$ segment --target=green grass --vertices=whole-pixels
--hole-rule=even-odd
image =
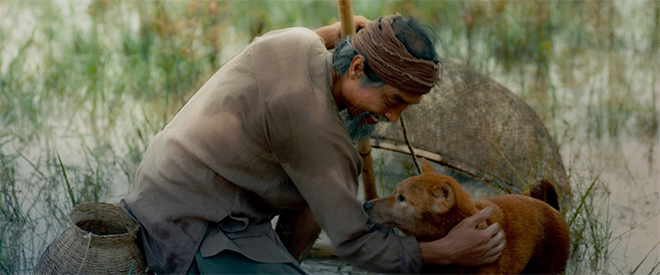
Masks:
[[[591,273],[599,273],[607,270],[608,259],[610,255],[608,248],[609,240],[611,236],[611,232],[610,228],[611,218],[607,213],[603,214],[597,211],[602,207],[597,203],[609,200],[609,194],[595,194],[594,187],[599,188],[603,188],[602,183],[598,181],[598,176],[587,185],[586,191],[582,185],[578,183],[575,194],[580,195],[576,198],[577,206],[571,204],[568,210],[563,211],[570,229],[571,237],[571,254],[567,270],[567,274]]]
[[[337,11],[334,1],[99,1],[82,8],[79,2],[35,1],[0,1],[0,188],[0,274],[30,273],[39,254],[67,223],[67,215],[74,205],[91,201],[107,201],[113,188],[130,188],[135,170],[152,137],[161,130],[201,85],[237,51],[253,38],[269,30],[294,26],[318,27],[337,21]],[[613,268],[623,274],[639,272],[652,262],[649,274],[658,274],[657,246],[625,267],[613,267],[610,257],[621,236],[611,236],[616,219],[611,215],[609,185],[601,176],[606,165],[580,156],[588,151],[633,141],[649,146],[649,162],[657,162],[658,111],[660,1],[632,1],[621,7],[631,7],[631,15],[613,2],[561,1],[514,2],[510,1],[355,1],[354,12],[373,19],[382,14],[397,12],[414,15],[420,22],[428,24],[438,37],[438,52],[444,57],[461,60],[477,70],[488,74],[522,97],[541,117],[562,150],[573,189],[573,200],[563,212],[571,226],[572,252],[567,273],[611,273]],[[405,156],[384,155],[374,160],[381,195],[389,194],[401,178],[416,174],[413,163]]]

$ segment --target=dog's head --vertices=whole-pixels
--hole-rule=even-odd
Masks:
[[[414,236],[421,240],[431,240],[443,237],[462,219],[475,213],[474,203],[461,186],[451,177],[436,172],[424,158],[422,162],[423,171],[421,175],[409,178],[402,182],[390,196],[366,202],[363,206],[365,211],[371,220],[375,223],[398,228],[407,235]]]

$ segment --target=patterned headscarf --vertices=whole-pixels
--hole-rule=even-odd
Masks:
[[[391,25],[394,19],[401,16],[397,14],[384,16],[374,21],[369,24],[355,35],[352,42],[355,49],[358,53],[363,54],[368,61],[371,69],[387,84],[400,90],[418,94],[427,94],[438,81],[441,67],[440,63],[414,57],[396,37]]]

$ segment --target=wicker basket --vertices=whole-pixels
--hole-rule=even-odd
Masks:
[[[144,274],[147,265],[135,241],[139,227],[138,223],[128,218],[124,210],[117,206],[105,203],[85,203],[75,207],[69,215],[70,226],[46,248],[34,270],[34,274]]]

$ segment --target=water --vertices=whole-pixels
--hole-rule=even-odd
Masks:
[[[586,209],[575,216],[565,215],[577,228],[583,225],[581,249],[568,273],[658,274],[660,259],[660,153],[657,121],[660,102],[660,57],[653,46],[657,4],[653,1],[629,1],[619,4],[588,2],[536,1],[531,3],[423,1],[414,5],[446,5],[447,13],[465,14],[464,9],[469,9],[477,25],[472,43],[465,38],[464,16],[453,18],[453,24],[437,26],[439,36],[444,40],[443,55],[461,60],[486,73],[518,94],[540,114],[558,144],[577,199],[573,207],[580,205]],[[130,191],[132,175],[149,140],[214,70],[206,69],[188,78],[198,81],[180,95],[157,94],[151,98],[140,97],[150,91],[127,92],[141,69],[122,74],[128,63],[116,52],[99,52],[105,66],[96,67],[101,73],[101,95],[92,93],[91,82],[85,78],[91,71],[54,65],[54,69],[69,72],[58,75],[66,83],[49,86],[49,48],[58,49],[55,54],[64,54],[66,45],[46,43],[50,34],[64,41],[75,36],[74,25],[84,33],[94,29],[88,6],[105,1],[57,1],[27,2],[23,5],[10,1],[0,3],[0,111],[2,115],[0,135],[0,194],[2,251],[0,273],[30,273],[43,249],[66,227],[66,216],[73,206],[71,197],[78,201],[101,201],[116,203]],[[553,29],[548,60],[537,56],[540,43],[528,40],[521,49],[516,32],[501,32],[501,18],[508,18],[508,30],[516,28],[526,37],[544,37],[523,27],[541,20],[532,16],[511,17],[515,12],[536,14],[546,4]],[[387,159],[388,169],[400,173],[384,177],[389,186],[381,186],[384,194],[396,183],[408,176],[410,164],[401,156],[376,150],[374,163]],[[302,265],[309,273],[368,273],[337,259],[311,259]],[[123,4],[117,13],[125,24],[108,24],[98,29],[126,28],[133,33],[140,33],[140,9]],[[228,27],[224,34],[230,42],[222,49],[223,61],[244,45],[246,35],[239,27]],[[389,2],[377,10],[385,14],[392,8],[416,12],[423,19],[425,9]],[[31,37],[35,40],[26,47],[25,67],[12,67],[12,61]],[[79,67],[87,66],[84,59],[91,51],[67,57],[80,61],[61,64]],[[165,82],[164,72],[151,68],[149,84]],[[517,52],[507,59],[493,40],[502,41]],[[113,48],[122,33],[118,30],[99,42]],[[179,2],[183,9],[198,5],[207,6],[210,2]],[[561,16],[563,5],[575,5],[568,17]],[[45,18],[54,22],[50,33],[43,27]],[[371,12],[356,3],[356,14]],[[580,204],[579,195],[590,192],[584,203]],[[52,5],[50,13],[38,7]],[[476,197],[489,195],[474,190]],[[504,8],[496,17],[500,3]],[[126,83],[126,87],[117,88],[118,83]],[[286,27],[293,22],[278,22]],[[164,89],[155,84],[153,90]],[[547,67],[547,73],[538,73]]]
[[[580,154],[579,158],[585,158],[590,164],[584,170],[602,171],[600,178],[604,185],[601,191],[609,195],[609,200],[600,202],[601,215],[610,215],[610,221],[611,239],[607,246],[612,252],[610,267],[610,272],[614,273],[620,270],[632,270],[636,268],[640,274],[646,274],[655,268],[660,258],[660,250],[658,246],[660,242],[660,171],[657,159],[660,155],[657,145],[653,147],[637,142],[631,142],[622,144],[597,142],[592,147],[586,146],[578,148],[578,152],[569,152],[565,149],[563,155],[573,155]]]

